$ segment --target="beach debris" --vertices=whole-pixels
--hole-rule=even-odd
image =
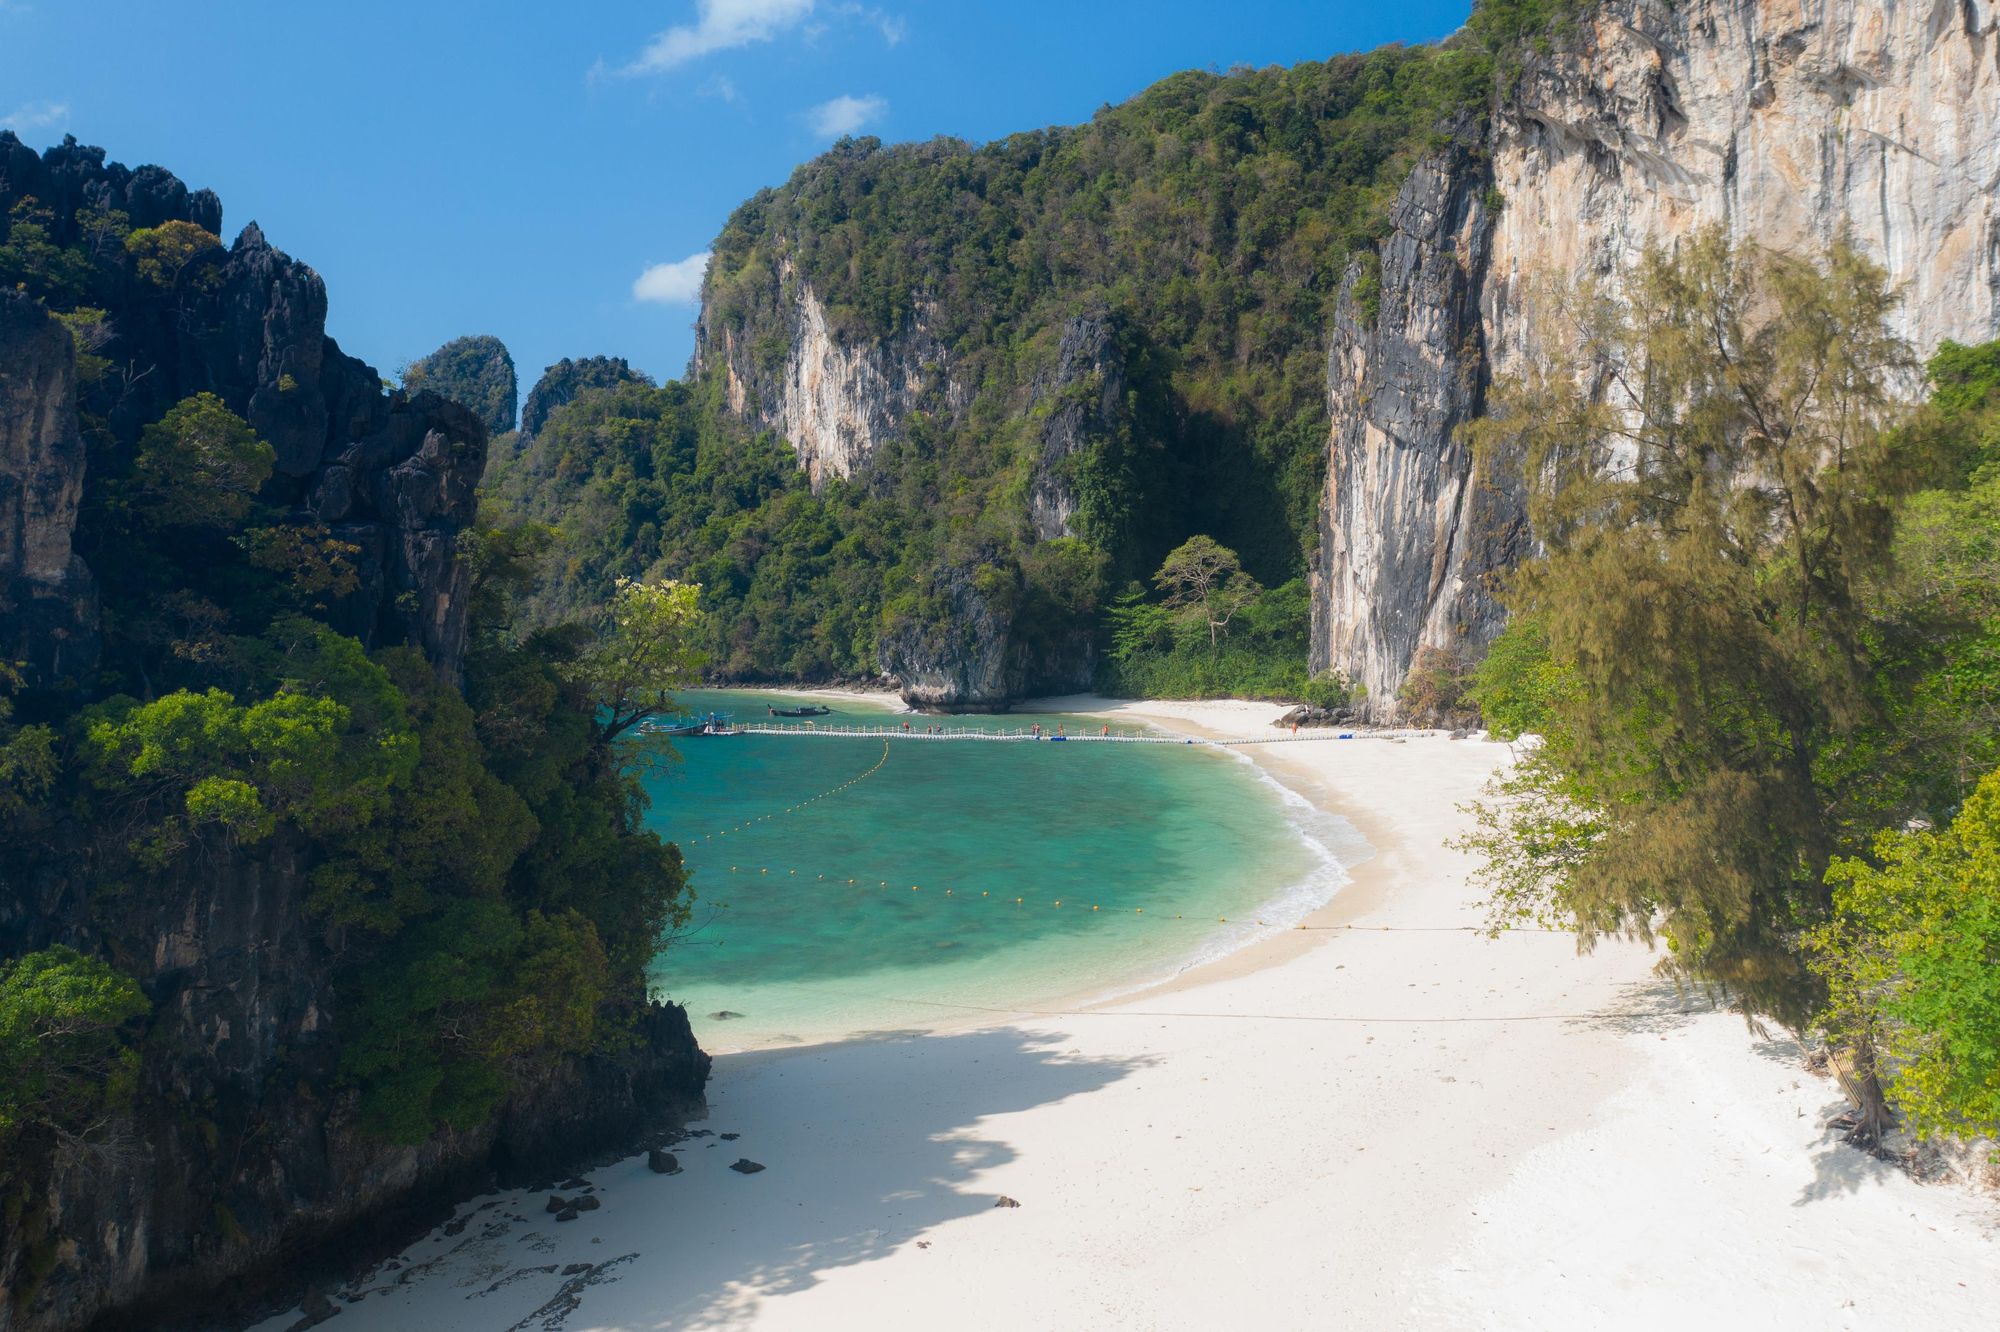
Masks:
[[[682,1168],[673,1153],[658,1149],[653,1149],[648,1152],[648,1167],[653,1173],[669,1175],[680,1173]]]
[[[572,1205],[575,1210],[580,1211],[596,1210],[601,1208],[601,1200],[592,1195],[584,1195],[575,1199]]]
[[[745,1158],[740,1158],[735,1162],[731,1164],[730,1169],[744,1175],[748,1175],[760,1172],[766,1169],[764,1165]]]
[[[713,1136],[714,1131],[707,1129],[695,1129],[687,1131],[686,1136],[690,1138],[697,1138]]]
[[[727,1133],[721,1133],[719,1137],[721,1141],[734,1141],[740,1138],[740,1133],[732,1132]]]
[[[1006,1195],[1000,1195],[994,1204],[995,1208],[1018,1208],[1022,1205],[1018,1200]]]
[[[567,1277],[577,1275],[591,1271],[595,1265],[587,1262],[579,1262],[569,1264],[562,1268],[560,1275]]]
[[[923,1249],[927,1249],[931,1246],[931,1242],[921,1240],[916,1242],[916,1247]]]
[[[551,1214],[558,1213],[570,1207],[572,1203],[566,1198],[552,1193],[549,1197],[545,1208],[546,1212]]]
[[[742,1013],[731,1010],[723,1009],[709,1015],[712,1020],[722,1021],[740,1019],[744,1017]]]
[[[575,1221],[579,1216],[579,1209],[571,1205],[555,1215],[555,1219],[558,1223]]]

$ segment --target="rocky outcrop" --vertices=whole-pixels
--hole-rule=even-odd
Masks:
[[[1028,517],[1039,540],[1077,535],[1073,526],[1076,503],[1069,469],[1073,459],[1096,442],[1116,433],[1124,422],[1126,385],[1123,366],[1109,315],[1100,313],[1071,319],[1063,326],[1054,366],[1034,379],[1030,394],[1030,415],[1039,418],[1039,460],[1028,494]]]
[[[564,358],[547,368],[528,394],[521,413],[520,428],[524,436],[537,435],[555,410],[588,389],[610,388],[629,383],[653,387],[653,379],[630,366],[623,357]]]
[[[339,1089],[338,992],[324,929],[306,911],[310,857],[285,839],[247,852],[217,840],[202,847],[173,892],[128,895],[100,941],[79,937],[60,922],[77,919],[80,898],[98,890],[89,867],[36,853],[67,838],[59,825],[7,874],[8,900],[0,909],[0,955],[12,955],[57,939],[109,948],[151,939],[151,954],[116,958],[143,980],[154,1009],[138,1105],[94,1145],[66,1161],[19,1229],[0,1233],[0,1284],[24,1301],[0,1300],[0,1329],[13,1332],[82,1328],[183,1326],[193,1310],[204,1310],[203,1327],[299,1279],[299,1258],[439,1210],[496,1178],[569,1170],[584,1155],[624,1143],[649,1121],[684,1114],[697,1105],[708,1068],[680,1009],[651,1005],[631,1011],[636,1039],[625,1054],[571,1060],[517,1094],[483,1126],[399,1147],[360,1129],[354,1092]]]
[[[1487,268],[1490,224],[1477,146],[1469,126],[1461,125],[1452,146],[1422,162],[1408,178],[1391,212],[1392,229],[1370,264],[1354,261],[1345,275],[1328,353],[1329,404],[1334,430],[1321,509],[1321,553],[1314,586],[1313,670],[1333,669],[1366,686],[1372,699],[1392,695],[1420,643],[1433,639],[1486,641],[1503,619],[1487,589],[1464,578],[1469,527],[1463,516],[1475,505],[1470,453],[1456,432],[1480,410],[1488,371],[1477,302]],[[1473,564],[1488,568],[1509,565],[1521,546],[1520,524],[1503,513],[1488,525]]]
[[[102,418],[109,436],[128,440],[186,396],[205,391],[218,395],[274,447],[277,471],[265,496],[360,548],[360,586],[332,608],[330,619],[371,647],[406,642],[422,646],[448,679],[457,679],[465,652],[466,571],[456,557],[457,532],[470,520],[486,447],[486,432],[467,410],[434,395],[385,395],[377,372],[326,337],[327,292],[318,273],[273,247],[254,222],[228,247],[197,258],[167,289],[141,276],[121,243],[94,244],[91,301],[109,312],[110,340],[97,350],[110,364],[101,381],[85,391],[84,406]],[[211,192],[192,192],[161,168],[128,169],[71,140],[39,157],[0,130],[0,217],[27,198],[50,212],[51,239],[61,245],[93,245],[77,214],[116,210],[135,227],[187,221],[212,232],[222,224],[221,204]],[[93,640],[80,626],[70,653],[79,660]],[[94,625],[86,593],[67,598]],[[65,512],[74,524],[74,497]]]
[[[815,491],[830,478],[853,479],[914,412],[925,410],[947,415],[964,407],[969,395],[951,378],[948,354],[936,335],[933,304],[919,295],[906,326],[887,339],[854,341],[834,327],[816,291],[788,262],[780,265],[768,289],[755,293],[757,308],[776,316],[786,348],[782,365],[760,358],[747,327],[712,318],[707,304],[697,328],[695,374],[720,373],[730,411],[758,427],[776,431],[792,446]]]
[[[939,614],[895,626],[883,635],[880,652],[885,672],[897,680],[903,701],[909,706],[928,711],[1001,712],[1019,693],[1020,679],[1010,642],[1010,625],[978,587],[974,572],[953,566],[938,572],[932,594],[942,603]]]
[[[1736,239],[1792,250],[1817,248],[1845,229],[1903,288],[1899,330],[1924,354],[1946,338],[1975,342],[2000,334],[2000,42],[1992,0],[1912,5],[1873,0],[1611,0],[1596,7],[1570,48],[1532,61],[1515,93],[1496,108],[1478,153],[1452,148],[1412,173],[1397,204],[1397,231],[1383,250],[1378,321],[1351,285],[1336,322],[1328,383],[1333,422],[1316,587],[1314,662],[1366,686],[1373,713],[1386,715],[1416,649],[1427,646],[1476,652],[1498,627],[1489,584],[1523,553],[1518,501],[1474,485],[1467,454],[1450,432],[1483,405],[1483,383],[1534,354],[1533,280],[1616,276],[1645,246],[1714,222]],[[1422,315],[1427,302],[1450,301],[1435,321]]]
[[[7,1198],[0,1230],[0,1332],[166,1324],[197,1298],[210,1304],[294,1278],[300,1253],[465,1192],[488,1175],[548,1168],[628,1136],[644,1118],[681,1112],[699,1096],[708,1068],[680,1010],[628,996],[611,1019],[631,1023],[634,1039],[616,1054],[568,1059],[517,1090],[493,1122],[402,1148],[358,1130],[355,1094],[338,1086],[341,934],[306,908],[314,849],[283,831],[249,846],[208,830],[142,888],[107,881],[106,863],[128,830],[83,825],[58,801],[14,817],[0,864],[0,959],[62,942],[109,960],[140,980],[152,1004],[135,1107],[106,1134],[37,1175],[37,1191]],[[27,660],[31,685],[47,688],[93,674],[98,607],[73,542],[94,459],[127,457],[142,428],[190,393],[215,392],[273,446],[277,467],[262,499],[295,522],[317,524],[358,550],[358,586],[324,615],[368,645],[415,644],[447,679],[457,677],[466,647],[467,571],[456,544],[472,517],[487,433],[470,411],[431,393],[385,395],[378,374],[325,336],[326,290],[316,272],[272,247],[253,223],[226,249],[215,243],[166,284],[142,275],[112,231],[86,231],[77,214],[132,228],[181,221],[218,234],[221,204],[156,168],[126,169],[71,141],[39,157],[0,131],[0,219],[31,198],[57,245],[89,254],[87,302],[106,311],[110,334],[93,381],[80,384],[72,335],[29,296],[0,291],[0,660]]]
[[[490,438],[515,429],[518,382],[514,363],[502,340],[489,334],[454,338],[430,354],[406,366],[402,374],[403,388],[412,393],[427,390],[467,408],[478,418]]]
[[[0,290],[0,662],[17,664],[27,688],[51,688],[85,679],[96,667],[98,646],[96,597],[89,571],[71,548],[86,462],[75,406],[75,356],[70,332],[31,298]]]

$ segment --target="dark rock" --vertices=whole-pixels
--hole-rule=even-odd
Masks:
[[[745,1015],[734,1011],[725,1009],[710,1014],[710,1018],[717,1021],[740,1019]]]
[[[551,1194],[548,1199],[544,1210],[548,1213],[558,1213],[566,1209],[571,1205],[569,1200],[557,1194]]]
[[[561,1183],[558,1187],[564,1190],[578,1190],[590,1187],[588,1181],[580,1177],[573,1177]]]
[[[570,1222],[578,1219],[580,1212],[578,1207],[572,1206],[564,1209],[555,1216],[556,1222]]]
[[[741,1135],[738,1133],[723,1133],[719,1135],[720,1141],[734,1141],[739,1139]]]
[[[360,1131],[352,1092],[336,1091],[342,1011],[334,935],[307,911],[310,846],[284,828],[253,846],[202,845],[200,869],[163,879],[161,891],[104,897],[82,833],[48,822],[9,842],[0,861],[0,958],[67,941],[123,960],[154,1002],[133,1107],[108,1129],[145,1150],[93,1156],[87,1167],[37,1175],[36,1226],[0,1226],[0,1327],[28,1332],[96,1326],[152,1326],[147,1310],[216,1326],[231,1320],[203,1314],[295,1281],[299,1254],[365,1236],[503,1180],[563,1169],[698,1105],[708,1066],[680,1009],[634,1002],[624,1008],[637,1038],[616,1054],[578,1056],[518,1082],[487,1124],[402,1146]],[[464,658],[467,580],[456,542],[471,519],[486,447],[484,428],[463,408],[429,394],[386,396],[376,372],[325,336],[326,291],[316,272],[272,247],[253,224],[231,246],[200,257],[202,284],[168,300],[136,280],[131,257],[116,242],[95,247],[92,303],[106,308],[114,339],[100,350],[113,366],[95,389],[77,389],[69,336],[30,300],[0,292],[0,661],[25,660],[37,688],[95,676],[97,614],[90,576],[70,545],[85,476],[75,424],[85,413],[102,421],[107,446],[130,451],[143,427],[190,393],[213,391],[273,445],[279,464],[262,500],[295,521],[321,521],[358,546],[359,587],[327,616],[370,647],[414,644],[450,679]],[[78,209],[117,208],[137,227],[187,220],[220,236],[221,204],[157,168],[127,169],[72,141],[39,155],[0,130],[0,219],[28,195],[50,209],[54,242],[90,246],[74,219]]]
[[[677,1158],[673,1153],[658,1149],[654,1149],[648,1152],[648,1167],[653,1173],[670,1175],[680,1173],[681,1167]]]
[[[39,689],[82,683],[95,672],[99,653],[98,606],[94,580],[71,544],[85,481],[85,448],[78,429],[74,348],[70,333],[35,300],[14,291],[0,291],[0,662],[18,663],[27,687]]]
[[[576,1198],[572,1204],[575,1211],[593,1211],[601,1208],[601,1200],[593,1195],[586,1194]]]
[[[1019,1208],[1022,1204],[1008,1195],[1001,1195],[996,1199],[995,1208]]]
[[[595,1264],[579,1262],[568,1264],[562,1268],[560,1275],[567,1277],[579,1275],[594,1270]]]
[[[740,1158],[729,1167],[733,1171],[747,1175],[757,1173],[767,1168],[763,1165],[745,1158]]]

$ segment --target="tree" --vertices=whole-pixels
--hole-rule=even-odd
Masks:
[[[109,1116],[130,1102],[138,1070],[138,1058],[123,1029],[151,1009],[137,982],[103,962],[61,945],[0,964],[0,1181],[12,1174],[21,1138],[43,1133],[68,1142],[86,1141],[101,1130]]]
[[[1797,957],[1796,936],[1826,916],[1830,858],[1864,842],[1894,771],[1855,760],[1883,714],[1858,581],[1884,559],[1892,496],[1903,480],[1886,432],[1902,415],[1889,387],[1910,359],[1887,325],[1893,300],[1882,272],[1842,241],[1814,262],[1732,247],[1713,229],[1641,257],[1618,296],[1594,289],[1555,299],[1558,317],[1542,330],[1546,351],[1522,379],[1501,386],[1474,439],[1484,463],[1528,491],[1531,520],[1547,555],[1520,568],[1506,592],[1510,608],[1546,645],[1508,654],[1545,724],[1546,745],[1483,810],[1471,847],[1486,852],[1497,907],[1565,919],[1587,941],[1606,931],[1665,940],[1669,972],[1721,986],[1748,1009],[1801,1025],[1818,1006],[1820,987]]]
[[[125,250],[135,259],[138,276],[154,285],[169,290],[179,285],[182,276],[193,262],[222,248],[218,237],[195,223],[181,220],[171,220],[153,228],[144,228],[132,231],[124,239]]]
[[[1807,946],[1813,968],[1828,983],[1830,1000],[1820,1025],[1840,1044],[1874,1050],[1892,1099],[1919,1137],[2000,1135],[2000,769],[1987,776],[1948,829],[1887,832],[1873,846],[1874,865],[1860,858],[1836,860],[1828,875],[1834,887],[1833,918],[1810,934]]]
[[[183,400],[142,433],[134,477],[136,508],[151,525],[226,531],[240,524],[250,514],[255,498],[273,471],[276,452],[214,394],[202,392]]]
[[[1153,579],[1164,596],[1168,606],[1198,617],[1207,627],[1213,649],[1235,615],[1256,600],[1263,588],[1242,569],[1237,554],[1206,536],[1196,535],[1168,554]]]
[[[617,581],[599,633],[566,664],[566,675],[582,688],[599,714],[599,738],[608,742],[646,720],[675,708],[674,692],[696,683],[706,657],[698,645],[704,616],[698,605],[700,586],[669,580],[651,584],[622,578]]]

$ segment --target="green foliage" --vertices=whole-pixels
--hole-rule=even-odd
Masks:
[[[1168,609],[1177,613],[1181,627],[1205,628],[1213,651],[1237,614],[1258,599],[1264,589],[1243,570],[1235,553],[1208,537],[1197,535],[1170,551],[1152,578]]]
[[[1242,697],[1300,701],[1334,707],[1348,700],[1348,690],[1337,680],[1309,677],[1306,668],[1310,631],[1310,602],[1305,580],[1296,579],[1264,591],[1238,612],[1227,635],[1211,642],[1205,616],[1190,616],[1160,602],[1146,601],[1144,592],[1134,584],[1105,611],[1111,646],[1098,670],[1097,688],[1114,696],[1177,698]]]
[[[124,237],[124,248],[133,259],[136,273],[143,280],[169,292],[182,287],[211,288],[220,280],[211,268],[199,261],[220,257],[221,243],[218,237],[195,223],[171,219],[157,227],[134,230]]]
[[[514,428],[518,387],[514,364],[505,345],[495,336],[479,335],[454,339],[427,356],[403,368],[402,387],[410,393],[429,389],[465,407],[481,420],[490,435],[497,436]]]
[[[1402,715],[1416,725],[1455,727],[1472,725],[1477,719],[1477,709],[1470,697],[1471,673],[1463,658],[1454,650],[1426,644],[1417,650],[1398,694]]]
[[[79,247],[59,245],[54,239],[54,214],[31,195],[16,201],[0,233],[0,284],[26,292],[55,308],[67,308],[82,303],[90,294],[94,273],[88,254]]]
[[[1561,303],[1567,325],[1546,331],[1550,352],[1523,381],[1502,386],[1478,440],[1482,456],[1527,486],[1535,529],[1548,554],[1516,572],[1508,597],[1544,642],[1494,666],[1485,683],[1517,720],[1533,716],[1549,743],[1473,840],[1500,877],[1487,880],[1498,904],[1566,919],[1586,936],[1613,930],[1666,939],[1672,971],[1723,986],[1749,1007],[1801,1022],[1817,1004],[1817,985],[1798,963],[1794,938],[1826,913],[1825,869],[1832,855],[1865,843],[1880,805],[1900,798],[1897,770],[1875,751],[1884,713],[1862,593],[1866,572],[1886,563],[1891,496],[1907,480],[1886,440],[1898,417],[1889,386],[1908,359],[1886,325],[1892,299],[1881,273],[1842,243],[1814,263],[1730,247],[1711,231],[1645,257],[1627,279],[1624,301],[1587,291]],[[1596,364],[1609,365],[1610,392],[1593,398],[1580,389]],[[1562,666],[1553,679],[1533,657],[1542,652]]]
[[[134,508],[144,520],[158,527],[225,529],[239,525],[249,514],[256,495],[272,474],[276,452],[214,394],[202,392],[182,401],[142,433],[135,471]]]
[[[125,1029],[151,1010],[136,981],[102,962],[61,945],[0,964],[0,1184],[8,1183],[23,1162],[24,1143],[41,1136],[70,1141],[88,1139],[113,1114],[130,1103],[140,1062]]]
[[[1518,615],[1505,627],[1476,668],[1468,695],[1494,739],[1513,740],[1525,734],[1547,735],[1555,728],[1558,714],[1575,684],[1575,677],[1552,656],[1546,631],[1532,618]]]
[[[696,683],[705,658],[700,646],[699,586],[667,581],[651,584],[618,579],[603,615],[603,628],[564,665],[565,674],[603,716],[602,735],[607,742],[649,718],[674,710],[674,692]]]
[[[1828,872],[1834,891],[1833,918],[1813,932],[1806,943],[1813,966],[1828,984],[1829,1001],[1820,1024],[1843,1044],[1870,1046],[1892,1100],[1915,1132],[1925,1138],[2000,1136],[2000,770],[1987,776],[1947,830],[1885,832],[1874,845],[1872,859],[1837,859]]]

